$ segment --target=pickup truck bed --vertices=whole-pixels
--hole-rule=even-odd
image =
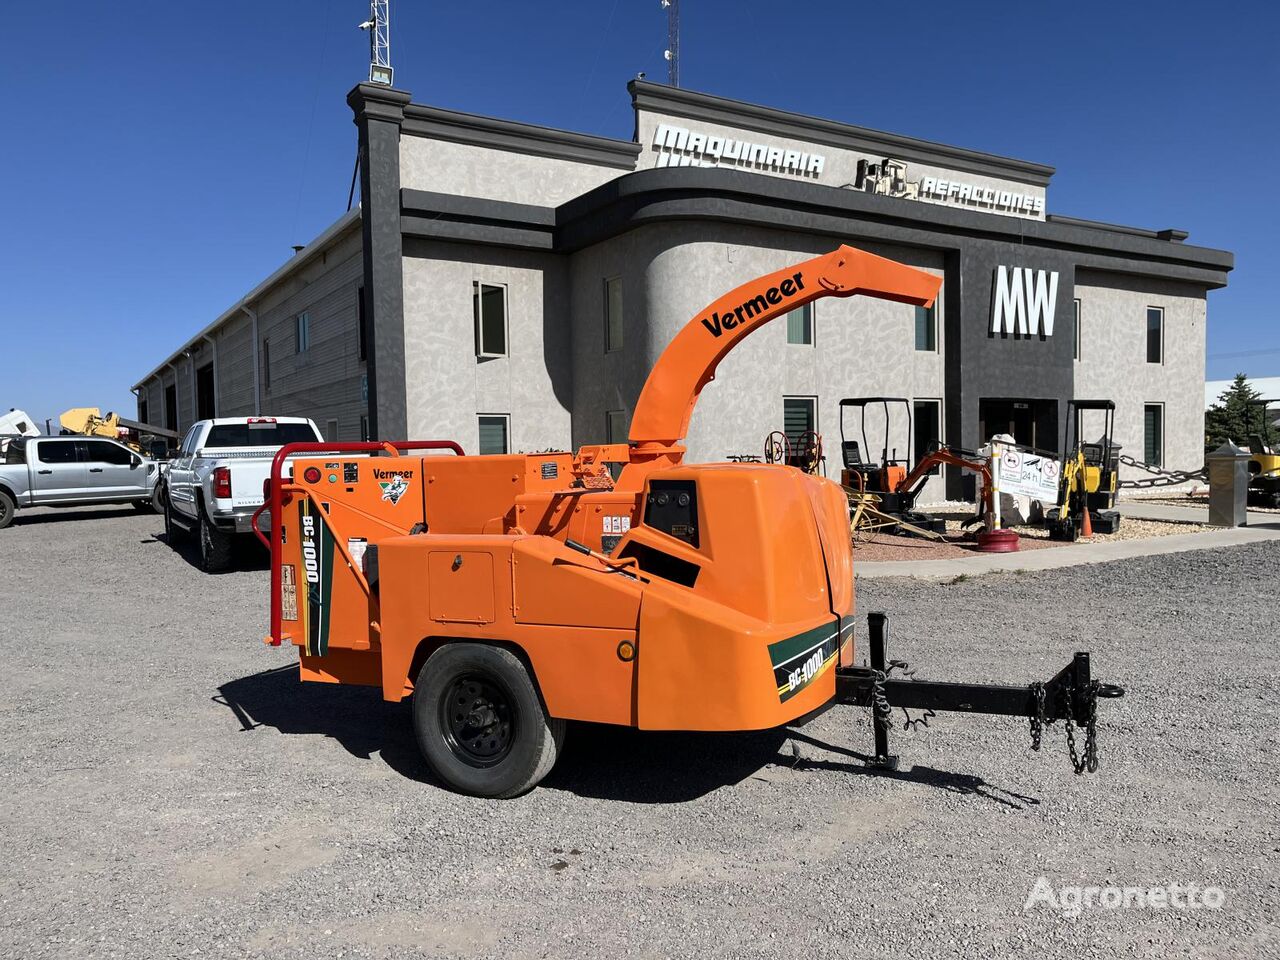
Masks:
[[[314,422],[306,418],[256,417],[248,418],[221,418],[199,421],[190,428],[169,467],[164,499],[167,537],[174,545],[193,535],[199,539],[201,566],[210,573],[232,566],[235,540],[251,533],[251,516],[262,505],[264,482],[269,478],[274,455],[283,444],[294,442],[317,442],[322,440]]]

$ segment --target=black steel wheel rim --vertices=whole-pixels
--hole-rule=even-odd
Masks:
[[[470,766],[484,768],[498,764],[510,753],[517,730],[518,714],[513,700],[506,688],[487,676],[475,672],[457,677],[449,686],[440,703],[441,726],[446,744],[456,757]]]

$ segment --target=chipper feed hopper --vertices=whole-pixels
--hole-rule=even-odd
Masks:
[[[700,393],[730,349],[765,323],[819,297],[866,295],[908,304],[932,304],[941,281],[928,273],[843,246],[828,254],[748,282],[709,305],[676,336],[653,368],[636,405],[628,443],[584,447],[576,453],[466,456],[450,441],[290,445],[278,452],[269,484],[271,571],[270,643],[298,646],[303,680],[373,685],[391,702],[412,696],[413,723],[423,755],[444,783],[489,798],[513,796],[539,783],[554,763],[569,721],[588,721],[656,730],[743,731],[790,725],[838,701],[872,707],[877,716],[877,757],[889,765],[886,709],[896,706],[1023,715],[1040,724],[1059,719],[1092,729],[1096,698],[1118,692],[1092,681],[1084,654],[1048,683],[1006,687],[902,681],[885,658],[883,617],[873,621],[871,664],[855,666],[853,562],[847,501],[840,485],[782,464],[685,463],[683,440]],[[1095,766],[1090,735],[1081,768]]]

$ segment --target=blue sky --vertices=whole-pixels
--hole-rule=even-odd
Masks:
[[[201,4],[42,2],[7,5],[0,34],[0,79],[7,94],[1,160],[5,230],[0,231],[0,408],[23,407],[40,421],[69,406],[92,405],[134,412],[129,386],[344,211],[355,154],[355,133],[344,95],[367,71],[366,4],[356,0],[226,0]],[[1280,336],[1274,288],[1280,202],[1273,175],[1280,139],[1276,100],[1280,85],[1280,13],[1272,3],[920,3],[887,7],[835,1],[683,0],[682,81],[689,88],[1054,165],[1059,169],[1049,189],[1050,212],[1147,227],[1188,229],[1191,242],[1236,253],[1230,287],[1209,297],[1209,377],[1280,375]],[[665,16],[656,0],[452,3],[394,0],[392,50],[398,84],[420,102],[625,138],[633,133],[625,83],[639,71],[664,80]]]

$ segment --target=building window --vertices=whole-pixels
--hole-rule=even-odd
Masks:
[[[491,358],[508,356],[507,289],[505,285],[486,284],[477,281],[473,283],[473,308],[475,324],[476,354],[478,358]]]
[[[329,419],[326,424],[325,435],[325,439],[330,442],[335,442],[339,440],[338,432],[339,432],[339,419]]]
[[[358,360],[367,361],[367,324],[364,286],[359,286],[357,293],[357,344]]]
[[[1163,404],[1144,404],[1144,462],[1153,466],[1163,467]]]
[[[509,430],[510,416],[505,414],[479,415],[479,451],[480,455],[493,454],[509,454]]]
[[[167,429],[176,431],[178,427],[178,414],[176,385],[169,385],[164,388],[165,404],[165,421],[164,425]]]
[[[813,304],[809,303],[789,312],[787,316],[787,344],[804,345],[813,345]]]
[[[1082,337],[1081,324],[1081,300],[1077,298],[1073,300],[1074,310],[1074,324],[1073,333],[1074,351],[1073,356],[1075,360],[1081,359],[1081,341]]]
[[[622,277],[605,279],[605,353],[622,350],[624,335],[623,318]]]
[[[937,312],[936,304],[928,308],[915,306],[915,347],[916,351],[937,352]]]
[[[913,454],[915,463],[920,463],[935,447],[941,440],[941,400],[936,399],[914,400],[912,409],[914,444]],[[930,472],[930,476],[940,475],[940,467],[935,467]]]
[[[310,346],[310,321],[309,314],[304,312],[299,314],[295,317],[295,354],[300,354],[306,352]]]
[[[1146,358],[1148,363],[1163,363],[1163,326],[1164,312],[1162,308],[1154,307],[1147,307],[1147,335]]]
[[[802,447],[802,434],[817,431],[817,397],[784,397],[783,426],[793,455],[799,453]]]
[[[149,404],[147,399],[140,399],[138,406],[138,417],[139,421],[145,424],[150,422],[149,419]]]
[[[262,343],[262,372],[264,393],[270,394],[271,390],[271,370],[269,341],[264,339]]]
[[[370,440],[369,419],[367,415],[362,415],[360,418],[360,440],[363,442]]]
[[[625,410],[612,410],[606,412],[606,443],[613,444],[619,444],[628,442],[628,418]]]

